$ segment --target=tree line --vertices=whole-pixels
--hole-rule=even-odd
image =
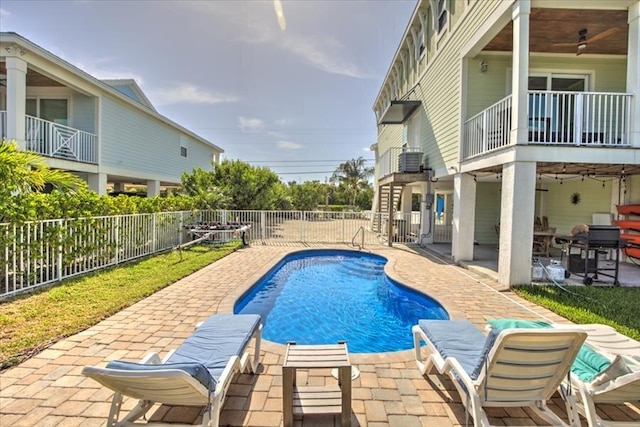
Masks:
[[[14,142],[1,141],[0,151],[0,222],[22,222],[32,220],[202,209],[265,210],[366,210],[372,208],[373,190],[369,180],[373,174],[373,168],[366,166],[363,157],[346,161],[338,166],[328,182],[321,182],[317,180],[300,182],[284,182],[270,168],[254,166],[240,160],[224,160],[218,164],[213,164],[210,170],[199,168],[182,174],[180,189],[164,193],[160,196],[147,198],[129,197],[125,195],[111,196],[101,196],[89,190],[85,182],[71,173],[50,169],[43,158],[35,153],[19,150]]]

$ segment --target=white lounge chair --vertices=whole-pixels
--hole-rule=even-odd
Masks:
[[[585,417],[590,427],[603,426],[640,426],[640,421],[613,421],[605,420],[598,416],[596,409],[596,404],[622,404],[626,402],[635,402],[637,408],[640,401],[640,343],[618,332],[613,328],[607,325],[595,324],[586,324],[582,325],[569,325],[571,327],[583,330],[588,334],[586,344],[595,350],[608,355],[611,360],[611,366],[603,373],[589,382],[582,381],[575,375],[571,375],[571,384],[578,392],[576,396],[576,407],[580,414]],[[553,327],[566,327],[563,325],[554,323]]]
[[[611,421],[600,418],[596,411],[596,404],[600,403],[609,404],[623,404],[627,402],[640,402],[640,343],[618,332],[610,326],[598,324],[573,324],[569,325],[561,324],[551,324],[544,322],[512,319],[489,320],[489,325],[511,328],[516,327],[558,328],[583,331],[587,333],[586,345],[591,349],[581,350],[572,368],[572,372],[567,381],[570,385],[572,390],[576,390],[575,399],[566,400],[567,411],[575,409],[586,419],[590,427],[605,426],[640,426],[640,421]],[[592,371],[590,376],[588,371]]]
[[[181,345],[161,360],[157,353],[148,354],[140,363],[120,361],[109,362],[105,368],[88,366],[83,369],[82,373],[115,391],[107,423],[108,426],[119,427],[139,425],[136,421],[143,416],[157,403],[170,405],[201,406],[206,408],[200,425],[210,427],[218,426],[220,413],[227,392],[234,375],[247,369],[251,372],[256,372],[259,364],[261,334],[262,328],[259,315],[241,315],[219,314],[210,317],[198,327],[194,333]],[[128,396],[139,400],[138,404],[125,416],[120,420],[120,409],[122,405],[123,396]],[[255,341],[253,358],[247,348],[248,344],[252,337]]]
[[[440,374],[449,376],[459,393],[466,409],[473,416],[474,426],[490,426],[484,407],[530,407],[542,418],[556,425],[567,425],[564,421],[547,408],[546,402],[562,384],[579,349],[588,335],[583,331],[554,329],[525,330],[521,329],[492,330],[486,338],[470,321],[421,320],[412,328],[416,363],[421,373],[429,373],[435,368]],[[569,419],[570,425],[579,425],[579,420]],[[423,340],[427,345],[420,347]]]

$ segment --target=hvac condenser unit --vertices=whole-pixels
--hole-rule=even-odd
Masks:
[[[403,152],[399,154],[398,163],[399,161],[399,173],[417,173],[421,172],[421,169],[423,154],[422,152]]]

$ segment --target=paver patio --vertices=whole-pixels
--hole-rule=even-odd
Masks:
[[[112,392],[80,374],[84,365],[102,365],[113,359],[138,360],[151,350],[164,355],[191,334],[195,324],[214,313],[230,313],[238,297],[288,253],[302,249],[308,245],[254,246],[240,250],[145,299],[88,329],[61,341],[23,363],[0,374],[0,426],[90,426],[105,425]],[[412,350],[391,353],[375,354],[351,354],[351,361],[362,373],[353,383],[352,396],[353,426],[395,426],[400,427],[465,425],[465,412],[459,396],[445,377],[421,376],[415,366]],[[561,323],[567,320],[522,299],[492,281],[433,256],[409,249],[376,247],[374,252],[388,258],[386,273],[394,279],[430,295],[440,301],[454,319],[468,319],[482,329],[488,319],[502,317],[539,318]],[[221,426],[278,426],[282,424],[282,364],[285,346],[263,340],[261,367],[258,375],[239,375],[231,387],[221,417]],[[546,425],[524,409],[496,409],[488,413],[496,425]],[[176,422],[194,422],[202,408],[161,408],[150,418]],[[607,419],[640,421],[640,410],[635,406],[619,406],[605,405],[602,414]],[[299,382],[320,385],[336,381],[328,371],[315,370],[297,378]],[[295,424],[302,427],[339,425],[339,417],[306,417]],[[564,404],[557,395],[549,406],[564,417]],[[123,410],[129,410],[135,402],[127,398]],[[433,387],[436,382],[444,387]]]

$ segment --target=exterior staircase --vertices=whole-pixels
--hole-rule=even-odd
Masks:
[[[390,185],[385,185],[378,188],[377,201],[374,208],[375,208],[372,227],[372,231],[381,234],[382,236],[386,236],[388,232],[388,225],[386,221],[383,221],[383,218],[387,218],[389,211],[389,203],[391,202],[393,207],[393,214],[397,213],[397,207],[401,197],[402,187],[397,185],[394,188],[393,200],[390,201]]]

